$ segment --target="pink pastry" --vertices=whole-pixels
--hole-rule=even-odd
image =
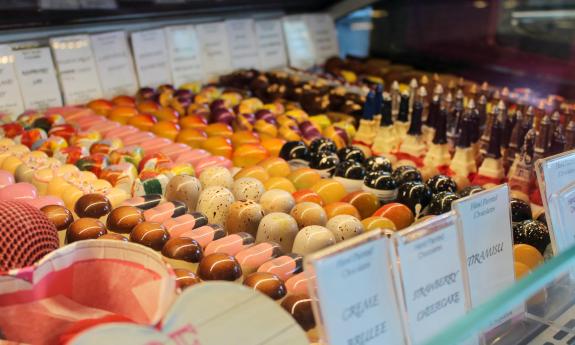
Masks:
[[[82,112],[88,110],[88,109],[78,107],[70,106],[65,106],[63,107],[55,107],[47,109],[45,112],[46,115],[58,114],[63,116],[63,117],[67,119],[67,118],[76,114],[79,112]]]
[[[285,283],[287,289],[289,294],[309,294],[307,285],[310,279],[306,273],[307,272],[302,272],[288,279]]]
[[[0,170],[0,188],[3,188],[9,185],[11,185],[15,183],[15,181],[14,176],[10,173],[4,170]]]
[[[166,138],[157,137],[150,140],[141,143],[140,145],[143,150],[144,150],[145,154],[152,154],[158,152],[163,148],[173,143],[172,141]]]
[[[203,170],[209,167],[218,166],[224,167],[228,169],[231,169],[233,165],[232,166],[232,161],[224,157],[220,156],[211,156],[202,159],[194,165],[194,169],[195,169],[197,175],[199,176]]]
[[[180,143],[173,143],[163,148],[159,151],[166,155],[171,159],[175,161],[177,157],[178,157],[183,154],[192,150],[188,145]]]
[[[148,140],[155,138],[154,134],[150,132],[142,132],[138,131],[130,134],[122,138],[122,140],[125,146],[136,145],[140,144]]]
[[[207,218],[202,214],[198,212],[194,212],[191,214],[186,214],[179,216],[175,218],[171,218],[167,220],[162,223],[169,233],[171,238],[180,237],[187,232],[202,226],[207,225]]]
[[[105,138],[108,139],[115,138],[119,138],[121,139],[131,134],[139,131],[138,129],[132,126],[126,125],[124,125],[111,130],[106,133]]]
[[[30,183],[22,182],[23,183],[18,183],[6,186],[0,190],[0,200],[19,200],[34,199],[38,197],[38,195],[36,187]]]
[[[109,131],[116,128],[121,126],[118,122],[110,121],[106,121],[96,124],[95,123],[91,129],[92,130],[97,131],[101,133],[104,135]]]
[[[92,126],[101,123],[109,121],[104,117],[99,115],[90,115],[92,116],[88,116],[81,118],[79,118],[76,122],[77,125],[83,130],[92,130]]]
[[[188,163],[194,165],[202,159],[211,156],[210,153],[204,150],[200,149],[194,149],[190,151],[189,151],[178,156],[176,160],[176,163]]]
[[[52,205],[57,205],[64,206],[64,202],[59,198],[54,196],[41,196],[35,199],[28,199],[24,200],[25,202],[34,207],[38,209],[40,209],[45,206]]]
[[[186,237],[194,239],[204,248],[213,241],[217,240],[226,236],[225,230],[220,226],[216,224],[209,224],[192,230],[183,232],[180,237]]]

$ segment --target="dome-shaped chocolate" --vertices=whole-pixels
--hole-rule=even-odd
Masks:
[[[215,253],[205,256],[199,263],[197,274],[202,280],[219,280],[234,281],[242,276],[242,270],[240,265],[237,260],[233,257],[223,253]]]
[[[203,255],[203,251],[201,245],[195,240],[191,238],[185,237],[170,238],[165,244],[162,249],[162,255],[168,258],[172,259],[181,260],[192,263],[197,263],[201,260]]]
[[[372,156],[374,157],[367,158],[364,163],[367,172],[378,171],[388,172],[391,173],[393,169],[392,168],[392,164],[390,160],[388,158],[380,156]]]
[[[405,165],[406,166],[399,166],[392,172],[392,176],[396,181],[399,186],[407,182],[414,181],[422,181],[422,176],[420,172],[414,167]]]
[[[101,194],[97,193],[90,193],[82,196],[78,199],[75,205],[74,209],[77,215],[82,218],[86,217],[91,218],[98,218],[102,217],[106,215],[111,211],[112,207],[109,199],[105,196]]]
[[[475,185],[472,185],[465,187],[461,190],[460,190],[458,194],[460,198],[467,197],[467,196],[475,194],[485,190],[486,189],[481,186]]]
[[[71,225],[74,220],[72,213],[65,207],[60,205],[48,205],[41,208],[41,210],[52,223],[53,223],[57,230],[65,230]]]
[[[292,160],[296,160],[296,159],[300,160],[309,161],[310,158],[308,149],[304,142],[300,141],[290,141],[285,143],[282,147],[280,151],[279,156],[280,157],[287,161]]]
[[[366,174],[365,169],[359,162],[351,161],[350,160],[339,163],[335,169],[334,175],[339,177],[356,180],[363,180]]]
[[[103,223],[97,219],[93,218],[79,218],[70,225],[66,233],[66,237],[67,243],[72,243],[81,240],[96,239],[103,235],[107,233],[107,231]]]
[[[435,175],[429,179],[426,183],[432,193],[446,192],[450,192],[454,193],[457,192],[457,185],[453,179],[448,176],[444,175]]]
[[[337,151],[337,147],[333,141],[332,139],[326,138],[321,137],[321,138],[314,139],[310,144],[309,146],[309,150],[312,155],[318,155],[319,153],[326,152],[336,153]]]
[[[434,215],[439,215],[451,211],[451,203],[459,198],[457,194],[450,192],[441,192],[433,195],[427,209],[427,214]]]
[[[285,284],[279,277],[274,274],[266,272],[256,272],[247,276],[244,280],[243,285],[250,287],[262,293],[275,300],[278,300],[282,298],[287,294],[287,290]]]
[[[130,234],[130,241],[144,245],[158,251],[162,250],[163,247],[170,237],[170,235],[162,224],[154,222],[142,222],[135,227]]]
[[[511,212],[512,222],[520,222],[532,219],[532,211],[530,205],[526,202],[520,199],[512,198],[510,201],[510,206]]]
[[[544,254],[546,249],[550,242],[550,236],[548,228],[542,223],[538,221],[534,220],[526,220],[521,222],[513,224],[513,239],[515,244],[521,244],[521,243],[530,245],[538,249],[542,255]]]
[[[120,233],[124,233],[127,234],[131,232],[134,227],[144,221],[143,211],[137,207],[131,206],[120,206],[115,209],[108,215],[107,220],[107,226],[108,230]]]
[[[408,206],[415,215],[422,211],[430,202],[432,197],[432,193],[429,187],[421,182],[415,181],[411,181],[405,183],[398,188],[397,202]]]
[[[337,151],[338,156],[341,161],[352,160],[357,162],[362,163],[365,161],[365,156],[364,152],[360,149],[356,147],[352,146],[347,146]]]

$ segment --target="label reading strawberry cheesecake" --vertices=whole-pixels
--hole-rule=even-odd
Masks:
[[[256,39],[253,19],[240,19],[236,20],[227,20],[226,24],[228,39],[230,46],[231,64],[234,69],[239,69],[243,68],[247,69],[252,68],[258,68],[259,66],[258,47]]]
[[[0,113],[9,115],[14,118],[24,111],[23,103],[20,91],[20,87],[16,75],[14,63],[15,55],[9,46],[0,46]]]
[[[16,73],[20,85],[25,109],[45,109],[45,108],[62,106],[61,94],[52,59],[50,48],[49,47],[39,48],[26,49],[15,51]]]
[[[286,49],[282,30],[281,20],[264,20],[255,22],[255,28],[258,46],[259,64],[260,68],[264,70],[269,70],[275,68],[281,68],[287,65]]]
[[[102,93],[98,76],[96,66],[92,52],[89,36],[85,35],[77,35],[50,39],[50,44],[52,48],[58,69],[58,74],[63,90],[64,98],[66,105],[77,105],[86,103],[93,99],[102,98]]]
[[[140,87],[156,87],[162,84],[171,84],[172,80],[171,76],[165,36],[163,29],[156,29],[147,31],[135,32],[131,34],[132,43],[136,64],[137,73],[139,81]]]
[[[91,43],[97,67],[103,94],[107,98],[112,98],[119,95],[130,95],[135,94],[138,88],[138,84],[134,68],[134,63],[127,41],[126,33],[121,31],[91,35]]]
[[[284,31],[285,39],[287,45],[289,61],[290,66],[302,69],[312,68],[316,60],[315,57],[315,51],[311,35],[304,17],[297,15],[284,17],[282,22]]]
[[[192,25],[184,25],[182,26],[174,26],[165,28],[171,65],[172,77],[175,85],[178,86],[189,82],[202,81],[204,77],[200,47],[195,27]]]

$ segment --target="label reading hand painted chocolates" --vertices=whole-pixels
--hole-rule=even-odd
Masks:
[[[130,95],[135,93],[138,88],[138,83],[136,78],[132,56],[126,38],[126,32],[113,32],[94,35],[91,36],[91,42],[104,97],[108,98],[112,98],[119,95]]]
[[[313,67],[316,59],[315,58],[314,47],[310,33],[304,17],[296,15],[284,17],[282,22],[284,31],[285,39],[287,43],[289,62],[292,67],[303,69],[307,69]]]
[[[559,193],[552,195],[549,201],[551,211],[550,215],[556,220],[556,224],[559,229],[563,229],[564,234],[563,236],[565,241],[561,244],[566,248],[567,248],[575,244],[575,232],[570,225],[575,217],[575,185],[568,187]]]
[[[402,286],[404,299],[408,330],[413,344],[422,344],[436,334],[447,327],[455,320],[466,315],[466,297],[462,272],[464,268],[460,260],[457,229],[454,214],[434,218],[415,227],[394,234],[397,244],[397,254],[401,263],[397,268],[402,284],[398,283],[398,287]]]
[[[102,97],[102,93],[94,59],[91,48],[89,36],[85,35],[77,35],[50,39],[50,44],[53,50],[58,69],[58,73],[63,90],[65,103],[69,105],[74,105],[83,104],[95,99]]]
[[[366,234],[357,237],[344,244],[335,253],[331,247],[326,251],[320,251],[311,258],[310,262],[316,275],[316,280],[318,307],[323,323],[322,331],[329,344],[340,345],[399,344],[404,342],[397,301],[393,284],[388,253],[389,249],[389,241],[386,236],[365,242],[372,234]]]
[[[137,73],[140,86],[145,87],[156,87],[162,84],[171,84],[172,82],[166,43],[165,37],[163,28],[145,31],[137,32],[131,34],[133,48],[136,64]]]
[[[471,306],[477,306],[485,302],[507,287],[513,284],[515,280],[514,269],[512,230],[510,211],[509,189],[506,184],[498,187],[455,201],[453,207],[459,217],[459,222],[464,243],[469,283]]]
[[[315,55],[316,61],[315,59],[316,64],[323,64],[327,58],[339,55],[339,50],[335,25],[332,17],[328,14],[310,14],[306,16],[306,21],[314,46]]]
[[[258,47],[259,61],[259,65],[261,69],[266,70],[284,67],[287,65],[287,59],[283,34],[282,25],[280,20],[264,20],[260,21],[256,21],[255,26]]]
[[[10,115],[14,118],[24,111],[24,108],[14,64],[15,56],[10,47],[6,46],[0,46],[0,113]]]
[[[189,82],[202,81],[204,77],[200,47],[195,27],[191,25],[177,26],[169,27],[165,28],[168,41],[169,52],[171,64],[172,76],[174,84],[178,86]]]
[[[202,61],[209,61],[204,67],[206,75],[210,78],[230,72],[232,69],[226,26],[224,22],[220,22],[216,23],[212,23],[200,24],[196,26],[198,36],[202,53]]]
[[[227,30],[230,47],[230,51],[232,67],[235,69],[245,68],[246,69],[259,67],[258,45],[256,39],[254,28],[254,19],[240,19],[238,20],[230,20],[226,21]]]
[[[55,71],[49,47],[37,48],[14,51],[15,55],[17,77],[20,84],[25,109],[44,109],[50,107],[57,107],[62,105],[60,90]]]

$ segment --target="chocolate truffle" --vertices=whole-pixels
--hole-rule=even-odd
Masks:
[[[486,189],[481,186],[475,185],[469,185],[471,186],[464,187],[458,194],[460,197],[461,198],[478,193],[485,190]]]
[[[63,206],[57,205],[48,205],[41,208],[41,210],[52,223],[53,223],[57,230],[65,230],[71,225],[74,220],[72,213],[68,209]]]
[[[112,211],[107,218],[107,228],[111,231],[122,233],[130,233],[134,227],[144,221],[143,212],[142,210],[136,207],[132,206],[120,206]]]
[[[512,198],[510,201],[510,205],[512,220],[512,222],[519,222],[532,219],[532,213],[530,205],[526,202],[520,199]]]
[[[546,249],[550,242],[550,236],[548,228],[542,223],[538,221],[534,220],[526,220],[521,222],[513,224],[513,236],[514,244],[527,244],[537,248],[541,254],[544,254]]]
[[[454,180],[448,176],[442,175],[435,175],[428,180],[426,184],[429,188],[433,194],[441,192],[450,192],[454,193],[457,192],[457,186]]]
[[[186,237],[179,237],[177,238],[172,238],[166,242],[162,250],[162,255],[168,259],[172,259],[168,261],[174,267],[181,268],[178,266],[184,266],[188,263],[199,263],[203,255],[203,251],[201,245],[194,239]]]
[[[392,171],[392,164],[390,160],[388,158],[380,156],[374,156],[369,158],[363,163],[367,172],[378,171],[382,171],[391,173]]]
[[[312,308],[312,302],[308,295],[297,294],[288,296],[283,300],[281,304],[282,308],[292,315],[292,316],[301,327],[306,331],[315,328],[316,324]]]
[[[433,195],[426,211],[426,215],[439,215],[451,211],[451,203],[459,198],[457,194],[449,192],[442,192]]]
[[[242,276],[242,270],[237,260],[233,257],[223,253],[214,253],[206,256],[202,259],[198,268],[197,275],[203,280],[219,280],[234,281],[238,279]]]
[[[262,293],[266,295],[274,300],[278,300],[282,298],[287,294],[287,290],[283,281],[274,274],[265,272],[256,272],[247,276],[244,280],[243,285],[247,286]]]
[[[173,270],[176,275],[176,281],[177,287],[183,290],[184,289],[188,288],[190,286],[200,283],[200,280],[195,273],[186,269],[179,269],[177,268]]]
[[[416,168],[412,166],[404,165],[405,166],[400,166],[395,169],[392,174],[393,179],[396,181],[399,186],[407,182],[414,181],[422,181],[422,176],[420,172]]]
[[[130,241],[144,245],[158,251],[162,250],[163,247],[170,237],[170,235],[162,224],[153,222],[143,222],[134,227],[134,228],[130,234]]]
[[[340,161],[344,161],[351,160],[356,162],[363,163],[365,160],[365,155],[363,151],[359,148],[354,146],[347,146],[337,151],[337,154],[340,160]]]
[[[432,194],[428,186],[420,182],[415,181],[411,181],[403,184],[398,188],[397,202],[408,206],[415,215],[419,214],[430,202],[432,197]]]
[[[98,237],[98,239],[115,240],[123,241],[128,242],[128,238],[122,235],[115,233],[108,233]]]
[[[95,193],[86,194],[79,198],[76,203],[74,209],[76,213],[79,217],[98,218],[102,217],[106,215],[111,211],[112,207],[110,202],[107,197],[101,194]]]
[[[96,219],[92,218],[80,218],[73,222],[69,227],[66,234],[67,243],[72,243],[81,240],[96,239],[103,235],[107,233],[107,231],[103,223]]]

